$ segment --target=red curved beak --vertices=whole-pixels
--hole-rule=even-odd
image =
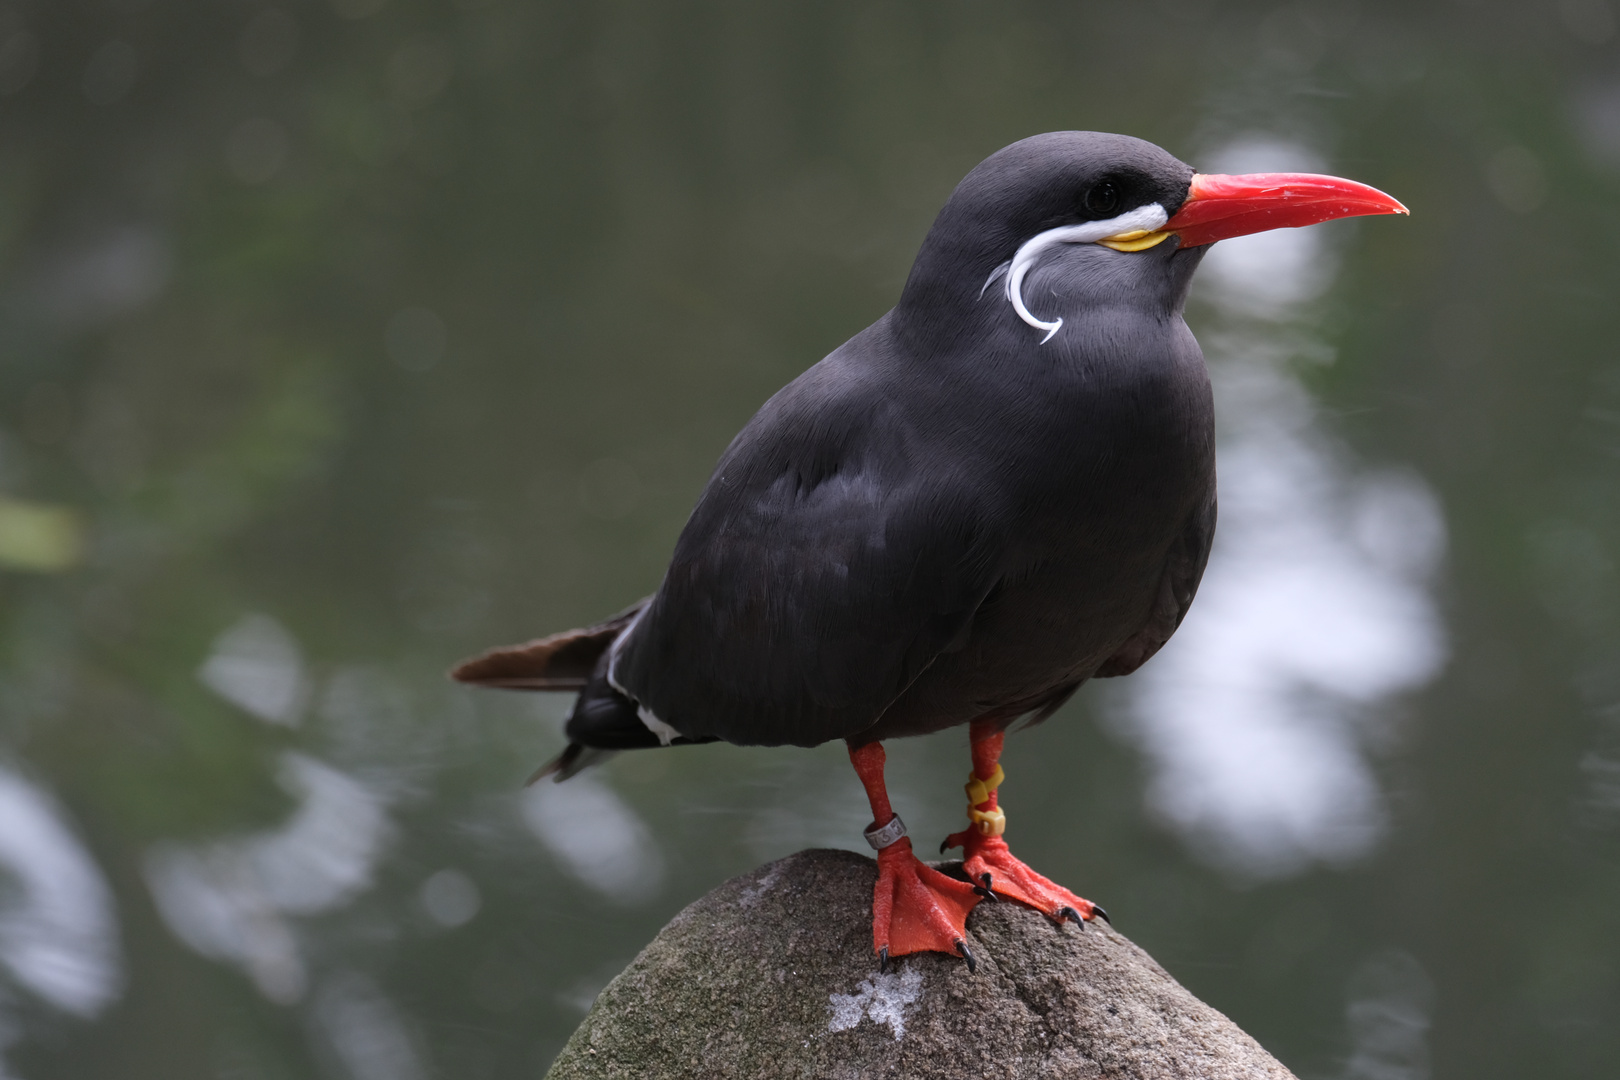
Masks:
[[[1337,218],[1364,215],[1410,213],[1400,202],[1370,186],[1331,176],[1302,173],[1259,173],[1242,175],[1194,174],[1187,199],[1163,229],[1178,234],[1181,248],[1200,246],[1220,240],[1278,228],[1305,226]]]

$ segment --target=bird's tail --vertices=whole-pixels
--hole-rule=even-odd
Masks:
[[[526,690],[580,691],[564,731],[570,743],[560,755],[539,768],[526,782],[530,785],[549,775],[558,783],[619,750],[657,747],[665,744],[642,722],[637,703],[611,686],[606,679],[611,647],[649,601],[649,597],[594,626],[561,633],[520,645],[495,649],[458,665],[450,674],[457,680],[487,686]],[[673,744],[713,740],[678,737]]]
[[[455,680],[480,685],[514,689],[566,691],[586,689],[602,657],[650,600],[649,596],[595,626],[567,631],[518,645],[494,649],[458,664],[450,673]]]
[[[570,742],[563,752],[540,767],[525,782],[525,786],[531,786],[547,776],[553,776],[558,783],[570,778],[585,768],[596,762],[612,755],[614,751],[585,746],[579,743]]]

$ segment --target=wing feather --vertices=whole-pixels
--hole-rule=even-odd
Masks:
[[[1209,498],[1192,517],[1170,549],[1155,602],[1143,627],[1097,670],[1096,677],[1117,677],[1133,673],[1165,644],[1180,625],[1191,605],[1207,564],[1216,522],[1216,501],[1212,487]]]
[[[864,731],[965,630],[994,581],[1004,543],[992,528],[986,488],[967,471],[925,467],[907,411],[884,386],[853,372],[811,370],[761,410],[724,456],[678,542],[668,574],[646,612],[617,649],[612,679],[659,718],[689,737],[716,737],[743,745],[812,745]]]

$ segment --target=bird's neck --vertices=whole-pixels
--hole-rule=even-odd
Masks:
[[[980,301],[992,302],[996,289],[983,289],[992,272],[1012,255],[1018,246],[1016,238],[986,223],[956,220],[947,205],[922,245],[894,311],[894,330],[901,337],[916,344],[956,338],[972,321],[982,316]]]

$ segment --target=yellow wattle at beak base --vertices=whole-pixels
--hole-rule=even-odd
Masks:
[[[1096,241],[1100,245],[1122,252],[1133,252],[1145,250],[1157,245],[1169,237],[1172,233],[1162,230],[1134,230]]]

